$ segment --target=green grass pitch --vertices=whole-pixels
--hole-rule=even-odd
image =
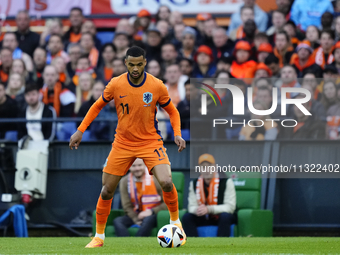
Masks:
[[[58,237],[54,238],[0,238],[0,254],[102,254],[196,254],[292,254],[340,254],[340,238],[328,237],[321,238],[311,237],[289,237],[257,238],[252,237],[248,238],[189,238],[186,244],[179,248],[161,248],[157,242],[156,237],[139,238],[135,237],[121,238],[106,238],[104,247],[91,249],[85,249],[84,247],[90,240],[90,238],[73,238]]]

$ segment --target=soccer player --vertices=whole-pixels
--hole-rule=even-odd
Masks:
[[[133,46],[126,52],[125,63],[129,72],[112,79],[106,87],[102,95],[93,105],[90,109],[76,132],[72,135],[69,145],[70,149],[78,149],[84,133],[86,129],[96,117],[100,111],[109,101],[114,100],[117,111],[118,119],[118,125],[116,131],[115,139],[112,145],[112,149],[107,158],[104,166],[102,179],[103,185],[98,201],[96,209],[96,235],[86,247],[87,248],[103,247],[105,236],[104,232],[106,225],[107,219],[110,213],[113,195],[120,180],[126,173],[137,157],[143,159],[149,171],[149,173],[155,175],[163,191],[163,198],[168,208],[170,215],[170,224],[174,224],[182,229],[184,237],[182,245],[186,242],[186,237],[179,218],[177,191],[172,181],[170,163],[164,147],[161,135],[157,127],[158,122],[156,118],[157,104],[164,108],[170,116],[170,120],[175,136],[174,140],[178,147],[180,153],[186,146],[185,140],[181,138],[180,121],[180,117],[176,108],[171,101],[166,87],[162,81],[147,73],[144,70],[146,64],[145,51],[139,47]]]

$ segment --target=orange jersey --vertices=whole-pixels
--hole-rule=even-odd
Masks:
[[[138,85],[134,85],[129,79],[128,73],[125,73],[120,76],[114,78],[109,82],[104,91],[101,98],[98,99],[93,107],[100,107],[99,111],[109,101],[114,100],[118,117],[118,124],[116,130],[115,141],[121,145],[125,145],[125,147],[146,145],[162,138],[158,126],[158,121],[156,117],[157,109],[157,103],[169,113],[171,122],[175,135],[181,135],[180,128],[180,122],[179,113],[171,101],[166,87],[163,82],[148,73],[144,73],[144,80]],[[78,130],[84,132],[88,126],[96,116],[86,116]],[[90,109],[88,115],[92,115],[95,111]]]

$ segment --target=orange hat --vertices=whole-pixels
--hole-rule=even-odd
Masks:
[[[139,11],[137,15],[137,17],[140,17],[138,18],[143,17],[151,17],[151,13],[147,10],[145,9],[143,9]]]
[[[239,41],[236,44],[234,49],[235,51],[240,50],[251,51],[251,47],[249,43],[246,41],[241,41],[243,40]]]
[[[257,70],[261,70],[262,69],[266,71],[270,77],[272,76],[272,72],[270,68],[266,65],[263,63],[259,63],[256,68],[254,74],[255,74]]]
[[[313,50],[309,41],[307,40],[302,40],[304,41],[300,42],[296,48],[296,52],[297,52],[301,49],[303,48],[307,49],[311,54],[313,51]]]
[[[210,154],[209,154],[205,153],[207,154],[202,154],[199,158],[198,160],[198,164],[200,164],[204,162],[208,162],[212,164],[215,164],[215,160],[213,156]]]
[[[211,48],[205,45],[201,45],[197,50],[194,58],[195,62],[197,61],[197,57],[199,53],[204,53],[208,55],[209,55],[209,56],[212,62],[213,58],[213,53]]]
[[[267,43],[261,43],[257,51],[260,52],[266,52],[271,53],[273,52],[273,48],[271,44]]]
[[[198,15],[197,13],[196,19],[199,21],[205,21],[211,19],[212,19],[212,18],[211,14],[207,13],[199,13]]]

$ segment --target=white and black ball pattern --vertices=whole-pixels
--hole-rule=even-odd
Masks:
[[[157,238],[159,245],[164,248],[169,248],[180,247],[184,239],[181,229],[175,225],[171,224],[169,224],[164,226],[158,231]]]

